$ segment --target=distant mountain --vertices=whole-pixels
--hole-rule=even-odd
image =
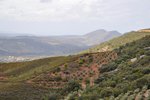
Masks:
[[[23,36],[35,36],[32,34],[25,33],[21,33],[9,32],[1,32],[0,30],[0,37],[10,37]]]
[[[102,43],[98,45],[94,46],[94,47],[84,51],[82,53],[97,52],[110,51],[124,45],[128,43],[130,43],[137,40],[142,38],[148,35],[150,35],[150,29],[142,29],[144,30],[134,31],[126,33],[123,35],[119,37],[111,39],[109,38],[111,40]],[[115,31],[114,32],[110,32],[113,34],[109,34],[107,37],[107,40],[109,36],[112,37],[114,37],[110,35],[115,34],[117,34]],[[106,40],[105,38],[104,40]]]
[[[16,36],[12,35],[12,36],[1,35],[0,38],[0,56],[51,56],[64,55],[73,54],[84,50],[89,48],[94,45],[96,45],[100,43],[108,40],[121,35],[119,32],[115,31],[97,30],[98,31],[91,32],[85,35],[79,36],[41,36],[35,37],[37,36]]]
[[[122,35],[118,32],[116,31],[108,31],[101,29],[99,30],[97,30],[93,32],[87,33],[89,34],[84,35],[84,38],[86,38],[85,42],[89,45],[95,45],[100,43],[111,39],[117,36],[118,36]]]

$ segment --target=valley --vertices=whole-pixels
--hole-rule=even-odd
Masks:
[[[78,35],[54,36],[14,36],[6,36],[4,35],[0,36],[0,46],[1,44],[0,51],[0,61],[3,62],[9,62],[26,61],[35,59],[40,58],[50,57],[55,56],[63,56],[76,54],[93,46],[100,43],[111,39],[115,37],[117,37],[121,35],[122,34],[116,31],[107,31],[102,29],[91,32],[90,32],[84,35]]]

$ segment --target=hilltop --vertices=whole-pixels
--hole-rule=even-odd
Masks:
[[[150,32],[150,29],[142,29],[137,32]]]
[[[120,47],[121,46],[125,45],[126,43],[130,43],[137,40],[142,38],[148,35],[150,35],[150,32],[148,31],[144,31],[138,30],[140,31],[134,31],[126,33],[123,35],[119,37],[114,38],[108,41],[107,41],[95,46],[94,47],[84,51],[82,53],[98,52],[109,51],[113,50]],[[149,29],[144,29],[147,30]]]

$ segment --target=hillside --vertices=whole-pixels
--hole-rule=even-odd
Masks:
[[[145,100],[149,100],[150,78],[150,36],[147,36],[135,41],[119,47],[119,48],[112,51],[99,52],[82,54],[71,56],[64,56],[54,57],[25,62],[5,63],[0,63],[0,99],[5,100],[42,100],[40,99],[47,100],[59,100],[63,99],[70,100],[100,100],[98,99],[107,100],[114,100],[115,97],[118,100],[125,100],[129,97],[133,98],[137,98],[136,100],[140,100],[139,98],[144,98]]]
[[[76,90],[73,84],[77,85],[79,87],[76,89],[81,88],[86,88],[86,84],[90,82],[92,87],[94,85],[94,81],[98,76],[99,74],[98,69],[100,65],[106,64],[112,60],[116,59],[118,55],[114,52],[103,52],[101,53],[86,54],[73,56],[63,57],[56,57],[38,60],[28,62],[12,63],[1,63],[0,66],[0,85],[1,83],[0,90],[0,94],[2,99],[3,97],[3,100],[7,100],[7,98],[13,100],[12,97],[15,100],[18,98],[22,100],[27,100],[23,98],[28,98],[28,100],[35,100],[34,98],[40,99],[44,97],[45,96],[45,98],[50,97],[45,95],[52,95],[54,93],[59,96],[58,97],[59,99],[64,97],[66,95],[73,90]],[[40,93],[40,91],[45,91],[44,93]],[[22,97],[18,96],[22,94]],[[28,94],[24,95],[24,93],[27,93]],[[28,90],[31,92],[27,92]],[[105,57],[107,58],[102,58]],[[39,93],[38,95],[36,94]]]
[[[115,31],[115,35],[114,32],[113,32],[98,30],[95,32],[91,32],[85,35],[67,36],[0,36],[0,56],[56,56],[74,54],[78,52],[82,51],[89,48],[94,45],[98,44],[105,41],[121,35],[121,34]],[[106,38],[105,39],[105,40],[102,39]]]
[[[150,51],[150,36],[148,36],[136,41],[131,43],[124,46],[122,46],[115,50],[117,52],[118,56],[118,58],[110,63],[106,65],[101,66],[99,69],[100,76],[95,81],[95,86],[93,87],[89,87],[85,90],[82,91],[80,98],[80,100],[99,100],[100,98],[103,100],[149,100],[150,98]],[[76,93],[73,93],[71,98],[76,98]]]
[[[126,43],[130,43],[137,40],[142,38],[146,36],[146,35],[150,35],[150,32],[148,31],[131,31],[133,32],[125,33],[125,34],[121,36],[110,40],[102,43],[99,45],[94,46],[94,47],[84,51],[82,53],[98,52],[106,51],[110,51],[115,49],[126,44]]]
[[[59,66],[65,63],[75,61],[73,60],[77,57],[76,56],[70,57],[72,56],[67,57],[63,57],[63,56],[61,57],[54,57],[42,59],[31,61],[26,62],[4,63],[0,63],[0,100],[41,100],[44,96],[50,92],[50,91],[55,92],[55,90],[50,90],[47,88],[39,87],[33,84],[31,84],[27,83],[27,80],[31,79],[36,76],[51,70],[58,67]]]

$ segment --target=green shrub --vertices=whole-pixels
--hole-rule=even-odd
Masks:
[[[112,89],[108,88],[104,88],[104,90],[103,88],[100,94],[100,97],[104,98],[105,97],[110,97],[113,93]]]
[[[100,73],[102,73],[112,71],[116,69],[117,68],[117,64],[114,62],[111,63],[107,65],[103,65],[100,69]]]
[[[84,59],[80,59],[79,64],[81,65],[86,61]]]
[[[134,87],[137,88],[142,88],[144,85],[149,86],[150,86],[150,76],[145,76],[143,77],[138,79],[134,81]]]
[[[47,96],[42,99],[45,100],[59,100],[60,98],[59,99],[60,95],[55,93],[52,93]]]
[[[82,88],[81,87],[81,86],[78,81],[72,80],[70,80],[66,86],[63,91],[66,93],[75,92],[73,91],[77,91]]]
[[[144,74],[150,74],[150,68],[144,68],[140,71]]]

